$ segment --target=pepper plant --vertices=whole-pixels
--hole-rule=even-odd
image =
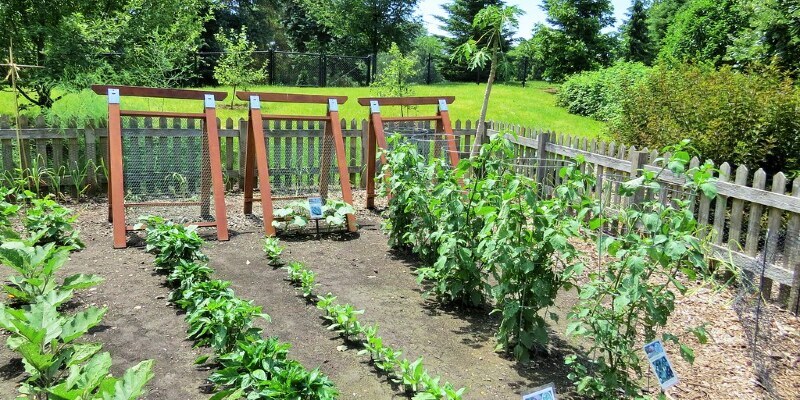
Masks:
[[[38,237],[37,244],[41,245],[49,243],[54,243],[60,246],[66,246],[76,250],[84,248],[85,246],[78,236],[79,232],[71,225],[77,220],[77,216],[73,215],[72,211],[62,206],[52,199],[52,195],[42,198],[36,198],[33,193],[29,193],[30,198],[30,205],[26,210],[26,214],[23,222],[27,230],[32,233],[43,232]]]

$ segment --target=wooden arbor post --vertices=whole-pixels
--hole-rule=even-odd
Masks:
[[[376,165],[378,148],[386,151],[387,145],[384,127],[384,122],[431,121],[436,121],[436,132],[442,132],[446,138],[449,152],[449,160],[452,166],[458,165],[459,161],[458,146],[453,131],[448,109],[448,105],[454,103],[455,97],[449,96],[442,97],[395,97],[373,98],[358,98],[359,105],[370,107],[370,114],[368,122],[367,164],[366,199],[366,207],[374,210]],[[382,117],[380,109],[381,106],[414,106],[417,105],[438,105],[437,114],[433,116],[393,117]],[[381,154],[381,162],[386,166],[386,157]]]
[[[322,161],[320,165],[320,195],[327,197],[327,187],[330,174],[330,164],[323,162],[332,156],[324,143],[329,140],[333,141],[342,192],[343,201],[352,205],[353,201],[348,169],[345,157],[344,141],[339,116],[338,107],[347,101],[347,96],[336,96],[272,93],[236,92],[237,99],[249,101],[249,117],[244,176],[244,214],[252,214],[253,201],[261,201],[265,235],[270,236],[276,235],[273,212],[273,200],[287,199],[287,197],[273,197],[271,188],[267,144],[264,137],[263,120],[321,121],[325,123],[325,130],[322,140]],[[327,113],[323,116],[301,115],[278,115],[262,113],[261,102],[307,103],[328,104]],[[347,214],[348,231],[355,232],[357,228],[354,214]],[[258,172],[258,181],[261,193],[260,198],[254,198],[254,183],[256,168]]]
[[[161,206],[173,206],[200,205],[202,215],[210,212],[208,204],[213,189],[215,220],[191,223],[193,225],[216,228],[218,240],[225,241],[229,240],[220,155],[220,149],[215,107],[215,102],[223,100],[228,96],[225,92],[209,92],[180,89],[167,89],[127,86],[92,85],[92,89],[95,93],[108,96],[108,136],[109,176],[108,186],[109,220],[113,225],[113,248],[127,248],[127,232],[135,229],[125,221],[125,207],[154,205]],[[200,203],[182,202],[133,203],[126,204],[124,198],[125,190],[121,116],[148,117],[196,118],[204,120],[204,132],[202,132],[202,144],[206,149],[200,168],[202,172],[201,187],[201,199]],[[127,110],[120,110],[122,96],[193,100],[204,100],[204,113],[163,112]]]

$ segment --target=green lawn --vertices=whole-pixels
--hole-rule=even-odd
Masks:
[[[555,105],[555,95],[551,94],[554,85],[543,82],[532,82],[525,88],[509,85],[496,85],[493,90],[488,115],[489,119],[533,128],[592,137],[601,136],[604,129],[603,123],[587,118],[570,114],[565,109]],[[456,102],[449,107],[452,120],[477,120],[486,85],[466,84],[448,84],[446,85],[416,86],[414,95],[423,96],[451,95],[456,97]],[[68,94],[56,103],[50,114],[64,119],[73,117],[82,120],[89,118],[104,118],[106,113],[105,97],[96,95],[87,90],[82,92]],[[349,119],[363,119],[367,117],[367,109],[356,102],[356,98],[375,95],[375,88],[318,88],[272,87],[250,87],[254,91],[284,92],[341,95],[349,96],[350,101],[340,106],[340,116]],[[201,101],[123,98],[122,108],[159,111],[170,110],[177,111],[201,111]],[[297,105],[273,103],[261,105],[263,111],[278,114],[325,113],[325,105]],[[247,112],[244,102],[237,100],[235,109],[229,109],[230,97],[219,105],[218,115],[222,118],[246,118]],[[13,97],[9,91],[0,92],[0,114],[13,114]],[[411,111],[411,115],[425,115],[435,113],[434,107],[430,106]],[[399,115],[399,110],[387,107],[381,111],[386,115]]]

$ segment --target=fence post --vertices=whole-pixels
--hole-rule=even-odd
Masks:
[[[245,171],[246,144],[247,145],[248,128],[249,120],[245,119],[239,119],[239,130],[238,134],[239,138],[238,143],[239,141],[238,161],[239,159],[239,174],[238,178],[239,184],[239,189],[244,188],[245,176],[244,169]],[[263,132],[257,132],[256,134],[263,134]]]
[[[270,49],[269,54],[269,83],[271,86],[275,84],[275,51],[274,49]]]
[[[326,56],[323,52],[319,55],[318,74],[318,87],[326,87],[326,81],[325,83],[327,73],[325,60]]]
[[[522,83],[522,87],[525,88],[526,86],[527,79],[528,73],[528,68],[529,58],[524,56],[523,61],[523,70]]]
[[[551,132],[540,132],[537,138],[537,157],[538,161],[536,173],[536,181],[538,185],[543,185],[547,167],[546,163],[543,161],[547,159],[547,146],[551,141]]]
[[[645,151],[632,151],[630,155],[631,166],[630,175],[631,179],[639,176],[641,168],[643,169],[649,158],[649,153]],[[631,205],[635,205],[639,204],[643,202],[645,193],[643,188],[639,188],[636,192],[632,198]]]
[[[364,61],[366,65],[366,82],[365,86],[369,86],[371,83],[371,63],[370,56],[364,57]]]
[[[429,85],[432,83],[432,55],[428,53],[427,62],[427,69],[426,84]]]

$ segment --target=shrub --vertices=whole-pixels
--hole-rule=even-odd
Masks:
[[[620,62],[611,67],[595,71],[584,72],[571,76],[561,87],[558,94],[558,104],[567,108],[570,113],[587,116],[603,121],[609,121],[621,112],[621,103],[629,88],[646,78],[649,68],[640,63],[626,63]]]
[[[683,65],[672,68],[656,67],[639,84],[631,86],[623,91],[620,114],[610,122],[610,130],[616,138],[626,143],[655,149],[689,138],[702,158],[761,167],[770,172],[800,169],[800,94],[789,77],[771,67],[749,73],[737,72],[728,67],[715,70],[698,66]]]

